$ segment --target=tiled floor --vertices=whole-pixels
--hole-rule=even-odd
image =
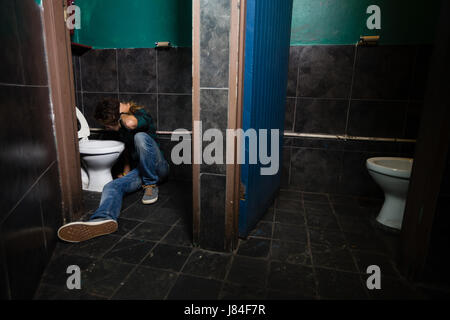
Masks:
[[[281,190],[278,198],[248,239],[239,241],[239,247],[232,253],[222,253],[203,250],[192,246],[190,202],[191,193],[189,185],[171,182],[161,187],[161,198],[155,206],[145,206],[140,203],[140,193],[125,197],[118,233],[78,244],[58,243],[57,249],[43,277],[35,299],[245,299],[418,299],[428,297],[402,279],[395,268],[392,257],[395,253],[396,235],[387,233],[375,227],[373,218],[381,206],[380,201],[322,194],[310,194],[289,190]],[[382,291],[369,291],[366,285],[367,275],[366,270],[369,265],[379,265],[382,275]],[[66,270],[69,265],[79,265],[82,277],[82,289],[70,291],[66,287],[67,276]],[[85,206],[92,211],[98,204],[99,194],[85,194]]]

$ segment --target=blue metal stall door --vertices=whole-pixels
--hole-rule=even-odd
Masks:
[[[250,143],[248,139],[244,142],[246,161],[241,167],[241,180],[244,187],[245,198],[240,201],[239,224],[239,235],[246,238],[249,233],[257,224],[271,204],[280,185],[282,157],[282,148],[284,127],[288,69],[293,0],[247,0],[246,34],[245,55],[244,84],[243,131],[253,128],[259,132],[260,129],[268,129],[268,141],[270,141],[270,129],[279,129],[279,156],[278,173],[274,175],[261,175],[261,165],[258,158],[258,164],[249,164]],[[270,142],[267,150],[270,155],[271,146]],[[259,155],[259,144],[266,141],[259,141],[258,148]]]

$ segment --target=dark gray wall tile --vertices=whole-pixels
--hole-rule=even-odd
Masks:
[[[291,46],[290,48],[289,65],[288,73],[287,96],[290,97],[296,97],[297,95],[297,82],[298,78],[299,60],[299,54],[301,50],[301,46]]]
[[[0,11],[0,31],[1,29],[0,39],[5,49],[0,51],[0,82],[4,83],[23,84],[24,79],[23,76],[23,63],[21,57],[21,44],[16,21],[15,6],[15,1],[2,0],[0,3],[2,8]]]
[[[173,148],[182,141],[171,141],[170,136],[160,136],[158,140],[160,144],[160,147],[163,153],[165,158],[169,163],[170,167],[170,171],[169,175],[171,179],[179,181],[192,181],[192,164],[183,164],[175,165],[172,161],[171,153],[172,153]],[[192,149],[192,142],[189,140],[191,144]]]
[[[119,87],[120,92],[147,93],[157,93],[156,60],[156,51],[153,49],[122,49],[117,51],[118,59]]]
[[[62,209],[61,194],[58,188],[54,188],[55,184],[59,184],[59,172],[57,163],[54,163],[44,176],[39,181],[36,187],[36,192],[40,202],[42,213],[43,232],[46,242],[46,248],[47,256],[50,257],[56,246],[57,241],[57,231],[63,224]]]
[[[358,47],[357,52],[357,58],[353,91],[353,98],[360,99],[408,99],[410,89],[415,50],[415,46],[378,46],[376,47]]]
[[[424,107],[422,102],[410,102],[407,108],[406,116],[405,133],[404,137],[408,139],[416,139],[418,138],[421,119],[422,112]]]
[[[342,152],[316,149],[293,148],[291,156],[291,186],[299,187],[302,191],[336,193],[339,179],[339,173],[341,170]]]
[[[295,132],[304,133],[340,134],[345,134],[347,117],[348,101],[346,100],[323,100],[298,98],[297,103],[295,125]]]
[[[118,74],[116,56],[116,50],[112,49],[107,49],[103,50],[92,50],[83,55],[80,60],[81,64],[82,81],[83,91],[94,92],[117,92],[118,88]]]
[[[36,4],[36,1],[30,0],[24,0],[22,1],[13,1],[16,5],[16,10],[18,31],[21,44],[21,54],[23,62],[24,74],[24,83],[31,85],[48,85],[47,75],[46,54],[45,55],[43,28],[41,17],[41,10],[40,6]]]
[[[415,99],[424,99],[428,84],[428,75],[434,48],[433,46],[418,46],[416,56],[414,67],[414,72],[411,90],[410,98]]]
[[[7,156],[0,160],[3,168],[9,168],[3,172],[4,176],[0,184],[2,189],[11,191],[1,196],[3,205],[2,213],[6,214],[32,185],[35,180],[56,158],[56,151],[51,114],[49,108],[49,93],[47,87],[28,87],[0,86],[0,101],[11,110],[15,110],[9,114],[9,120],[2,125],[0,131],[2,135],[2,148]]]
[[[222,130],[226,130],[228,123],[227,124],[228,114],[228,90],[214,90],[200,89],[200,120],[202,121],[203,131],[211,128]]]
[[[88,93],[84,92],[83,95],[83,105],[84,115],[88,123],[90,128],[103,128],[103,125],[99,123],[95,120],[95,110],[98,103],[105,99],[118,99],[118,94],[102,93]]]
[[[395,102],[373,101],[352,101],[349,114],[348,135],[375,137],[394,137],[398,138],[403,136],[403,131],[406,108],[406,102]]]
[[[281,171],[282,169],[281,176],[281,188],[285,188],[289,187],[290,167],[291,161],[291,148],[289,147],[284,147],[282,150],[282,166]]]
[[[229,75],[229,40],[230,18],[230,1],[206,0],[200,0],[201,12],[200,22],[201,26],[200,35],[200,57],[200,87],[224,88],[228,87]]]
[[[75,91],[81,91],[82,89],[81,81],[80,62],[80,57],[78,56],[72,56],[72,63],[73,69],[74,81]]]
[[[201,225],[199,239],[199,243],[202,248],[207,249],[222,251],[224,250],[225,236],[225,199],[226,177],[222,175],[201,174],[200,178],[201,192],[200,200],[201,212],[200,217]]]
[[[349,98],[352,79],[355,51],[354,46],[332,46],[307,46],[301,47],[299,55],[299,75],[297,92],[299,96],[306,97]]]
[[[158,76],[158,91],[161,93],[179,93],[192,94],[192,48],[171,48],[165,49],[157,50]]]
[[[336,193],[343,194],[376,197],[383,197],[383,192],[370,175],[366,166],[366,160],[373,157],[386,156],[396,156],[395,154],[383,153],[371,153],[349,152],[345,152],[343,156],[343,169],[339,184],[338,192]]]
[[[192,130],[192,95],[158,95],[158,129],[161,131],[170,131],[178,129]]]
[[[287,98],[286,103],[285,122],[285,131],[290,132],[294,131],[295,112],[296,104],[296,98]]]
[[[4,249],[6,258],[6,263],[12,299],[31,299],[37,287],[49,257],[46,252],[45,247],[45,239],[42,227],[41,212],[39,200],[37,196],[37,189],[33,189],[27,195],[11,215],[1,224],[0,241],[1,245]]]

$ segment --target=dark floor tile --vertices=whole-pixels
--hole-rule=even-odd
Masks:
[[[150,214],[146,220],[148,222],[163,224],[168,225],[174,225],[177,221],[181,219],[183,215],[186,215],[186,213],[180,210],[168,208],[158,208],[158,210],[156,210]]]
[[[36,293],[33,299],[36,300],[46,300],[50,301],[61,300],[105,300],[109,297],[98,296],[87,293],[83,288],[80,290],[70,290],[66,288],[62,289],[54,286],[45,284],[41,284]]]
[[[151,205],[145,205],[138,201],[128,208],[121,213],[121,217],[130,220],[144,221],[153,213],[158,210],[159,206],[159,203]]]
[[[362,218],[368,218],[371,211],[365,208],[355,205],[351,205],[333,204],[333,208],[335,213],[339,216],[346,217],[352,217],[361,219]]]
[[[260,221],[256,227],[251,231],[250,236],[255,237],[267,238],[271,238],[272,237],[273,223],[271,222],[264,221]]]
[[[140,191],[130,194],[126,195],[123,199],[122,204],[122,211],[123,211],[130,207],[137,202],[141,200],[143,193]]]
[[[318,288],[318,292],[321,299],[355,300],[364,300],[368,299],[366,292],[359,274],[343,272],[318,268],[316,268],[316,273],[319,285]]]
[[[358,250],[369,251],[382,254],[386,254],[386,247],[384,243],[377,236],[374,232],[363,234],[358,234],[346,232],[345,235],[347,241],[350,249],[354,250]]]
[[[285,211],[280,209],[276,209],[275,214],[275,222],[286,224],[297,225],[304,226],[305,224],[304,210],[292,211]]]
[[[305,207],[305,212],[317,215],[332,215],[332,209],[329,203],[320,203],[310,202],[306,202],[304,203]]]
[[[342,228],[343,232],[349,232],[355,234],[365,234],[373,232],[374,230],[371,224],[369,219],[364,217],[358,217],[352,216],[354,217],[346,216],[339,216],[338,220],[339,220],[340,225]]]
[[[418,287],[417,285],[417,290],[427,298],[433,300],[450,300],[450,290],[446,289],[436,288],[424,285],[419,285]]]
[[[340,230],[337,220],[335,216],[331,214],[317,214],[317,212],[312,211],[307,211],[306,216],[307,223],[308,227],[318,228],[325,229],[329,229]]]
[[[200,278],[192,276],[186,275],[180,275],[177,280],[174,287],[171,290],[167,299],[170,300],[217,300],[222,286],[222,282],[217,280]]]
[[[303,195],[303,200],[306,202],[313,202],[328,203],[329,200],[327,195],[326,194],[316,193],[308,193],[304,192]]]
[[[156,270],[148,267],[140,266],[135,270],[112,298],[114,300],[160,300],[164,299],[175,282],[177,278],[176,273],[160,270]]]
[[[128,239],[124,238],[113,248],[105,255],[103,259],[111,260],[120,263],[139,264],[144,257],[148,254],[155,245],[155,242],[140,240]]]
[[[280,190],[277,200],[278,202],[278,200],[282,201],[287,200],[302,201],[302,193],[298,191],[288,190]]]
[[[377,289],[369,290],[369,295],[371,299],[380,300],[414,300],[423,299],[427,298],[424,295],[417,291],[410,285],[404,281],[398,279],[385,277],[381,276],[381,289]]]
[[[103,256],[109,250],[116,245],[116,244],[121,238],[117,236],[111,235],[106,235],[83,242],[75,244],[69,248],[66,252],[67,254],[74,255],[84,256],[94,258],[99,258]]]
[[[152,241],[158,241],[162,239],[167,233],[171,227],[166,225],[146,222],[144,222],[131,232],[127,236],[128,238],[141,240]]]
[[[267,239],[251,238],[246,239],[248,240],[239,240],[239,247],[237,253],[239,255],[253,257],[264,258],[268,256],[270,250],[270,246],[271,240]]]
[[[270,264],[270,272],[268,280],[268,288],[271,290],[281,291],[285,293],[294,293],[299,294],[305,297],[314,297],[316,294],[316,289],[314,273],[311,267],[290,264],[273,261]]]
[[[222,289],[219,299],[224,300],[264,300],[266,295],[266,291],[264,288],[260,288],[245,284],[244,285],[232,283],[225,283]]]
[[[227,278],[227,282],[235,283],[243,285],[247,284],[251,284],[253,286],[263,288],[266,286],[266,282],[268,273],[268,261],[265,260],[239,256],[235,256],[233,260],[232,266]]]
[[[140,222],[135,220],[131,220],[120,218],[119,218],[117,222],[118,222],[118,230],[113,234],[119,236],[123,236],[125,235],[136,227]]]
[[[301,201],[296,201],[289,199],[284,200],[280,199],[277,199],[275,209],[280,210],[288,211],[299,212],[303,210],[303,205]]]
[[[283,241],[293,241],[306,242],[307,240],[307,236],[305,227],[300,226],[296,225],[291,225],[276,223],[275,225],[273,238],[275,239],[279,239]]]
[[[332,247],[316,244],[311,245],[312,258],[314,266],[325,267],[345,271],[357,272],[357,270],[352,256],[350,252],[346,246],[340,247]]]
[[[273,290],[269,290],[267,296],[267,300],[295,301],[302,300],[314,300],[317,299],[313,296],[309,296],[305,295],[300,292],[289,292]]]
[[[367,268],[373,265],[380,266],[381,274],[392,277],[399,277],[399,274],[396,269],[393,262],[385,255],[362,251],[356,251],[352,251],[352,252],[356,260],[361,273],[366,274]]]
[[[169,234],[162,239],[161,242],[167,244],[185,246],[191,247],[192,245],[192,225],[188,226],[182,225],[178,226],[178,225],[174,227],[173,227]]]
[[[107,297],[111,296],[134,267],[133,265],[120,263],[116,261],[101,260],[93,263],[86,271],[82,272],[81,286],[90,294],[99,295]]]
[[[274,220],[274,206],[271,206],[263,216],[261,219],[261,221],[273,222]]]
[[[86,257],[70,255],[62,254],[61,255],[53,256],[48,265],[41,279],[43,283],[55,286],[61,290],[67,289],[66,282],[68,277],[67,270],[68,267],[74,265],[79,266],[82,274],[86,270],[94,263],[95,259]]]
[[[341,205],[352,206],[357,204],[357,198],[353,196],[348,195],[330,194],[330,200],[333,205]]]
[[[331,247],[340,247],[346,245],[346,240],[343,233],[340,231],[329,229],[323,229],[309,228],[309,234],[311,243],[315,243],[325,245]]]
[[[308,247],[306,243],[298,242],[290,242],[275,240],[272,241],[270,260],[275,260],[280,260],[278,261],[294,264],[311,265],[311,256]]]
[[[227,268],[229,263],[231,259],[231,255],[227,254],[214,253],[207,251],[201,250],[197,250],[191,255],[182,270],[183,273],[209,278],[220,280],[223,280],[225,277]]]
[[[164,269],[177,272],[180,271],[190,254],[193,248],[175,246],[163,244],[159,244],[146,258],[142,263],[143,265],[155,268]]]

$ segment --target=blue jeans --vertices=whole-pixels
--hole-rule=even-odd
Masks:
[[[90,220],[105,219],[111,219],[117,221],[121,210],[123,195],[132,193],[140,189],[144,185],[155,185],[169,175],[169,165],[162,154],[157,143],[147,133],[137,133],[134,138],[135,147],[139,160],[138,167],[131,171],[124,177],[114,180],[104,186],[99,207],[91,217]]]

